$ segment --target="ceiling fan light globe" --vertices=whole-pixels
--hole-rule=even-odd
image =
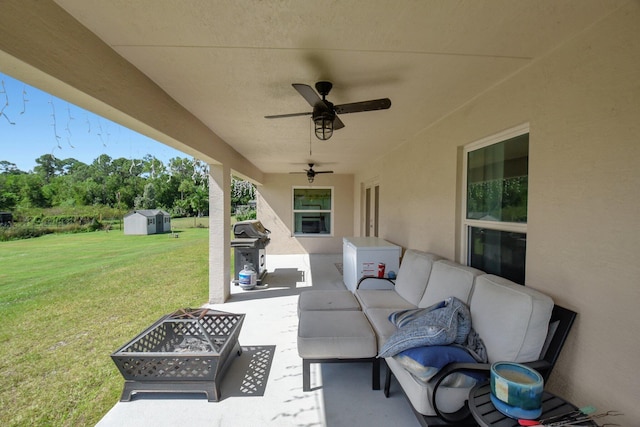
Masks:
[[[330,139],[333,134],[333,121],[331,118],[324,116],[321,116],[314,118],[314,124],[315,134],[318,139],[322,140],[326,140]]]

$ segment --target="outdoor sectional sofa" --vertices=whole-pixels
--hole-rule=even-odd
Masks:
[[[448,345],[426,349],[427,356],[410,358],[404,352],[384,358],[387,366],[384,393],[389,396],[392,375],[396,377],[403,391],[423,425],[440,424],[444,422],[459,423],[469,415],[465,405],[470,389],[483,378],[487,378],[490,364],[497,361],[509,361],[528,364],[538,370],[546,380],[549,376],[577,313],[555,305],[550,297],[531,288],[519,285],[504,278],[447,260],[435,254],[408,249],[405,253],[395,281],[368,277],[361,279],[354,293],[345,290],[307,291],[301,294],[299,301],[298,351],[303,360],[303,381],[305,390],[309,390],[309,363],[357,361],[373,361],[373,387],[379,388],[379,355],[382,350],[389,352],[388,343],[404,342],[401,334],[405,328],[397,328],[390,318],[390,314],[430,307],[454,297],[468,305],[472,326],[484,343],[488,360],[486,364],[457,357]],[[379,281],[389,282],[388,289],[379,289]],[[432,352],[437,352],[435,367],[428,365],[434,358]],[[367,289],[374,280],[378,289]]]

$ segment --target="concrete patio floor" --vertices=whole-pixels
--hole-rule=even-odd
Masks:
[[[394,379],[391,397],[385,398],[381,390],[376,391],[371,389],[371,365],[355,363],[311,365],[311,392],[302,392],[302,361],[297,354],[297,303],[300,292],[310,289],[346,289],[336,264],[342,262],[342,254],[332,255],[267,255],[268,274],[263,289],[245,291],[236,286],[232,286],[230,299],[224,304],[205,306],[223,311],[247,314],[238,340],[244,351],[231,365],[220,386],[222,396],[220,402],[208,402],[204,394],[135,394],[131,402],[118,402],[97,425],[101,427],[142,426],[257,426],[285,426],[374,427],[379,426],[412,427],[420,425]]]

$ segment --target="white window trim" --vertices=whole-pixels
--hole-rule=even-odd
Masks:
[[[335,203],[334,204],[335,192],[334,186],[293,186],[291,192],[291,212],[292,210],[291,227],[292,237],[318,238],[333,237],[335,217],[334,209]],[[331,210],[295,210],[295,189],[327,189],[331,190]],[[329,213],[331,218],[330,225],[330,229],[328,234],[295,232],[295,214],[300,212]]]
[[[527,234],[527,223],[500,222],[480,220],[466,219],[467,207],[467,171],[468,153],[488,146],[508,140],[515,137],[530,133],[530,124],[527,122],[471,143],[463,147],[463,157],[461,190],[462,200],[462,208],[460,212],[461,220],[460,237],[461,235],[459,262],[465,265],[469,264],[468,254],[469,232],[468,234],[469,227],[483,228],[502,231],[515,232]]]

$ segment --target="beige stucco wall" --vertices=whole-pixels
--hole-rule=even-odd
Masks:
[[[271,240],[267,250],[268,254],[332,253],[342,253],[342,237],[354,235],[353,224],[353,176],[340,174],[325,174],[318,176],[313,184],[309,185],[304,174],[265,174],[264,185],[258,187],[258,208],[257,217],[271,232]],[[333,187],[334,212],[333,217],[333,236],[294,237],[292,232],[293,228],[292,193],[294,187],[306,187]]]
[[[453,259],[457,256],[460,189],[460,147],[492,134],[526,122],[530,123],[530,154],[527,265],[527,285],[548,293],[559,303],[580,313],[549,384],[552,389],[580,405],[595,404],[598,408],[622,410],[630,421],[639,419],[640,376],[637,372],[637,362],[640,351],[640,265],[638,256],[640,200],[640,35],[640,4],[632,3],[550,54],[475,99],[356,176],[353,189],[376,175],[381,185],[381,235],[407,247],[429,250]],[[361,208],[356,198],[356,213]]]

